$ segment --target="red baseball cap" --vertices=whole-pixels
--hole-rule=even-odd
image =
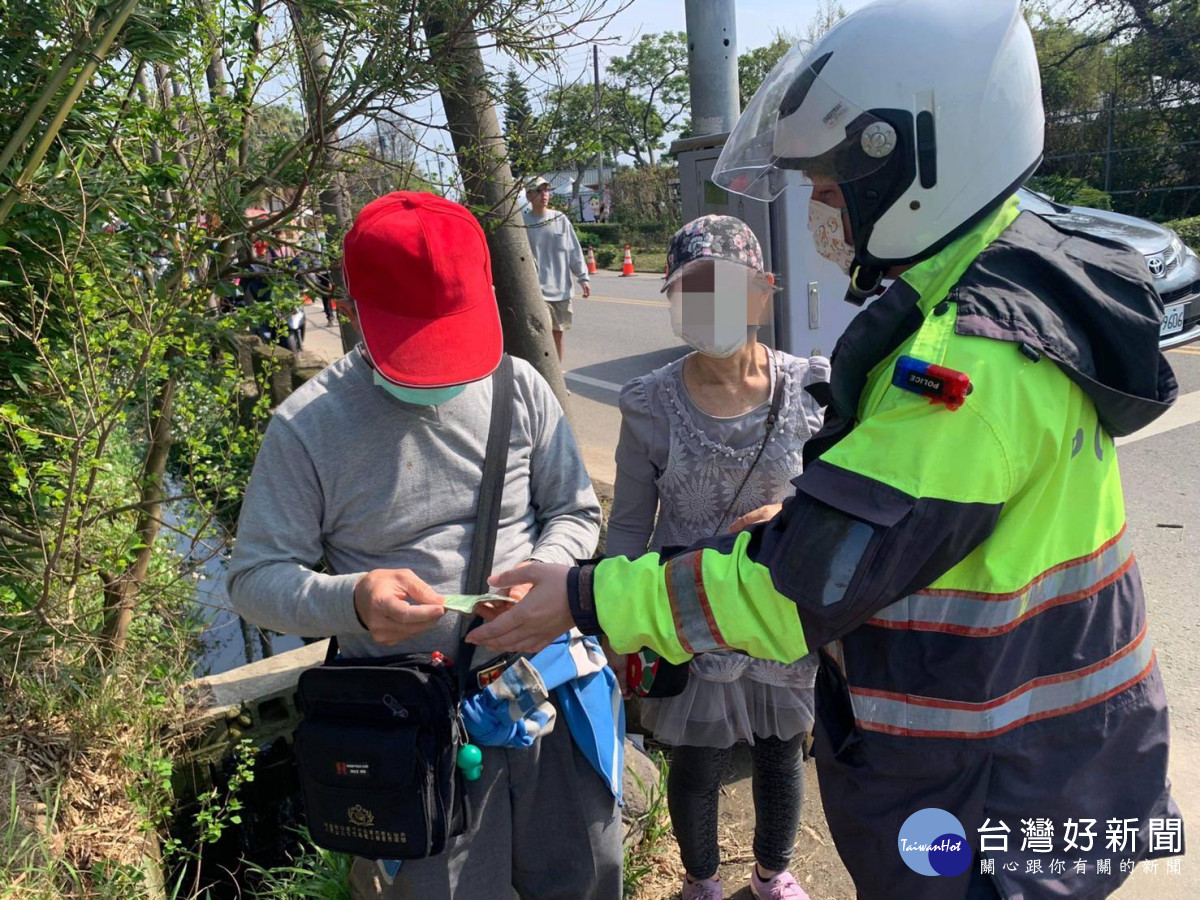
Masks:
[[[482,379],[496,370],[503,352],[503,340],[497,303],[493,290],[489,251],[482,228],[467,208],[432,194],[419,192],[395,192],[376,199],[363,208],[344,240],[343,270],[348,293],[355,302],[363,340],[379,373],[390,382],[410,388],[448,387]]]

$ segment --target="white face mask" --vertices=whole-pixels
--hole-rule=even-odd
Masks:
[[[676,335],[693,349],[704,355],[715,358],[728,358],[742,348],[748,340],[748,329],[742,323],[739,333],[717,329],[706,325],[679,326],[674,328]]]
[[[843,226],[842,211],[810,198],[808,227],[813,236],[814,243],[818,254],[836,264],[848,276],[853,261],[854,249],[846,241]]]
[[[713,266],[712,281],[706,290],[684,290],[682,280],[668,290],[672,328],[676,336],[698,352],[714,358],[726,358],[733,355],[747,343],[750,329],[761,323],[747,321],[747,297],[754,275],[752,270],[742,265],[721,260],[705,260],[701,263]]]

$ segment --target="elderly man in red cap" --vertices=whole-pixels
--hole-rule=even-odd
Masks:
[[[484,232],[465,208],[427,193],[392,193],[365,206],[344,243],[344,269],[351,301],[344,310],[359,326],[364,342],[289,397],[276,411],[263,439],[242,510],[228,584],[233,604],[247,620],[277,631],[308,636],[336,635],[346,657],[376,657],[407,652],[457,653],[469,617],[446,613],[441,594],[464,592],[489,426],[494,372],[502,359],[502,335]],[[620,819],[613,794],[585,760],[565,726],[542,735],[527,748],[486,747],[482,777],[466,783],[475,824],[437,856],[405,861],[397,870],[356,859],[351,881],[356,896],[478,900],[506,897],[610,900],[620,896],[622,879]],[[566,564],[594,554],[602,515],[571,431],[548,385],[526,361],[515,359],[510,443],[493,562],[501,570],[527,560]]]

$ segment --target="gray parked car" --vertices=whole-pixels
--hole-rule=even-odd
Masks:
[[[1043,194],[1021,188],[1018,193],[1020,207],[1062,224],[1097,236],[1121,241],[1143,253],[1164,307],[1160,346],[1165,350],[1200,339],[1200,257],[1170,229],[1149,221],[1107,211],[1059,204]]]

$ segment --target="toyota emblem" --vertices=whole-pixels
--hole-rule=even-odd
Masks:
[[[1162,277],[1165,271],[1165,265],[1163,259],[1159,256],[1152,256],[1147,259],[1147,263],[1150,273],[1156,278]]]

